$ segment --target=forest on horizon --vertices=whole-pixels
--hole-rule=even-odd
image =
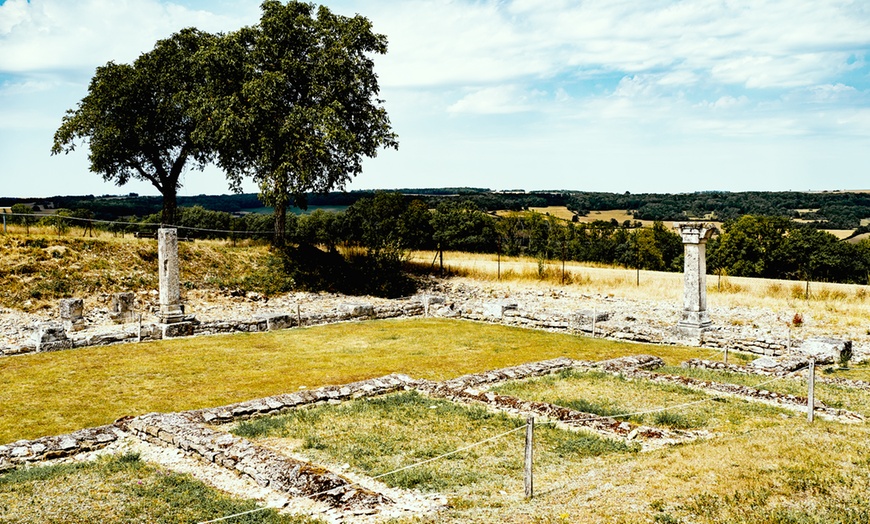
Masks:
[[[637,220],[655,221],[712,220],[723,222],[745,215],[777,216],[800,220],[821,229],[856,229],[862,227],[862,220],[870,219],[870,192],[743,192],[709,191],[673,194],[663,193],[619,193],[572,191],[494,191],[484,188],[428,188],[384,190],[419,199],[432,208],[445,201],[473,202],[478,208],[491,213],[499,210],[520,211],[535,207],[564,206],[580,218],[593,211],[625,210]],[[22,203],[35,204],[41,210],[46,208],[84,210],[101,220],[113,220],[125,217],[140,217],[159,212],[162,203],[161,196],[145,196],[132,193],[119,196],[58,196],[43,198],[0,197],[0,208]],[[178,200],[181,207],[199,206],[208,210],[239,214],[253,211],[268,212],[256,193],[241,194],[180,196]],[[380,189],[305,195],[310,207],[348,207],[360,199],[373,197]]]

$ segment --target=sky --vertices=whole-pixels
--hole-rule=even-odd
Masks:
[[[374,57],[384,103],[400,143],[398,151],[383,149],[345,189],[464,187],[537,190],[574,190],[615,192],[776,191],[870,189],[870,63],[870,2],[863,0],[364,0],[327,0],[322,3],[340,15],[365,15],[389,41],[388,54]],[[147,182],[131,182],[119,188],[88,169],[86,145],[67,155],[50,156],[53,135],[67,110],[77,108],[97,67],[108,62],[129,63],[160,39],[191,25],[208,32],[226,32],[259,22],[259,0],[0,0],[0,196],[41,197],[57,195],[158,194]],[[185,173],[179,195],[229,193],[223,174],[213,167]],[[249,182],[244,191],[257,192]]]

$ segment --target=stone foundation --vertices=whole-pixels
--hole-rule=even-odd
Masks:
[[[250,478],[261,486],[293,496],[307,496],[345,510],[368,508],[392,502],[384,496],[361,487],[343,477],[318,466],[281,455],[231,434],[210,429],[193,421],[186,413],[159,414],[155,413],[127,420],[120,424],[123,429],[144,440],[166,446],[172,446]]]
[[[601,309],[580,309],[568,307],[562,310],[542,307],[519,300],[479,298],[470,293],[460,293],[454,296],[425,294],[410,298],[379,303],[375,305],[359,302],[340,303],[328,309],[301,304],[299,309],[292,306],[286,311],[274,311],[264,314],[253,313],[249,318],[206,321],[192,320],[192,334],[188,326],[173,329],[166,335],[161,324],[143,323],[141,328],[128,326],[113,332],[61,332],[53,328],[34,332],[31,341],[18,346],[0,347],[0,356],[66,349],[85,346],[135,342],[141,340],[159,340],[165,336],[189,336],[241,332],[260,332],[349,321],[411,317],[457,318],[529,328],[586,335],[593,335],[609,339],[666,345],[685,344],[716,349],[749,352],[761,355],[776,356],[800,350],[803,341],[798,338],[789,339],[784,329],[781,339],[766,333],[761,336],[747,336],[746,331],[727,326],[715,326],[694,340],[688,340],[678,328],[666,321],[677,313],[675,306],[669,306],[656,314],[666,320],[658,323],[640,320],[623,312],[617,313],[607,308],[616,306],[605,302]],[[857,346],[852,349],[860,355],[869,352],[866,347]]]

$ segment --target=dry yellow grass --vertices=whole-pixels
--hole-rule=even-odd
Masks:
[[[846,238],[850,236],[855,230],[831,229],[827,229],[822,231],[824,231],[835,236],[836,237],[841,240]]]
[[[530,207],[529,210],[542,214],[549,215],[566,220],[570,221],[574,217],[574,213],[568,209],[564,206],[549,206],[547,207]]]
[[[805,299],[807,286],[806,282],[707,275],[708,307],[767,309],[781,315],[783,335],[795,313],[801,313],[807,320],[806,326],[857,338],[866,338],[870,319],[870,286],[845,284],[810,282],[809,287],[809,299]],[[565,285],[583,292],[634,300],[681,302],[683,290],[683,274],[640,270],[639,277],[636,270],[574,262],[565,262],[565,284],[562,283],[562,262],[549,261],[540,265],[537,259],[501,256],[500,279],[547,287]],[[444,252],[445,267],[457,275],[483,281],[495,281],[499,279],[498,255]],[[418,263],[431,264],[434,252],[414,252],[412,259]]]
[[[60,297],[83,296],[92,305],[96,297],[103,293],[157,288],[157,241],[152,239],[120,238],[104,232],[95,237],[83,237],[70,233],[62,236],[50,234],[50,228],[41,233],[0,235],[0,286],[5,291],[0,298],[0,305],[30,311],[52,307]],[[181,277],[184,288],[211,289],[232,285],[235,279],[243,278],[266,261],[269,251],[266,246],[239,242],[235,248],[227,241],[196,240],[179,244],[179,253],[182,263]]]

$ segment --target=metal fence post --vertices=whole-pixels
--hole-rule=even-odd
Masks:
[[[815,359],[811,357],[809,360],[808,383],[808,395],[807,416],[808,422],[812,423],[814,420],[814,386],[815,364]]]

